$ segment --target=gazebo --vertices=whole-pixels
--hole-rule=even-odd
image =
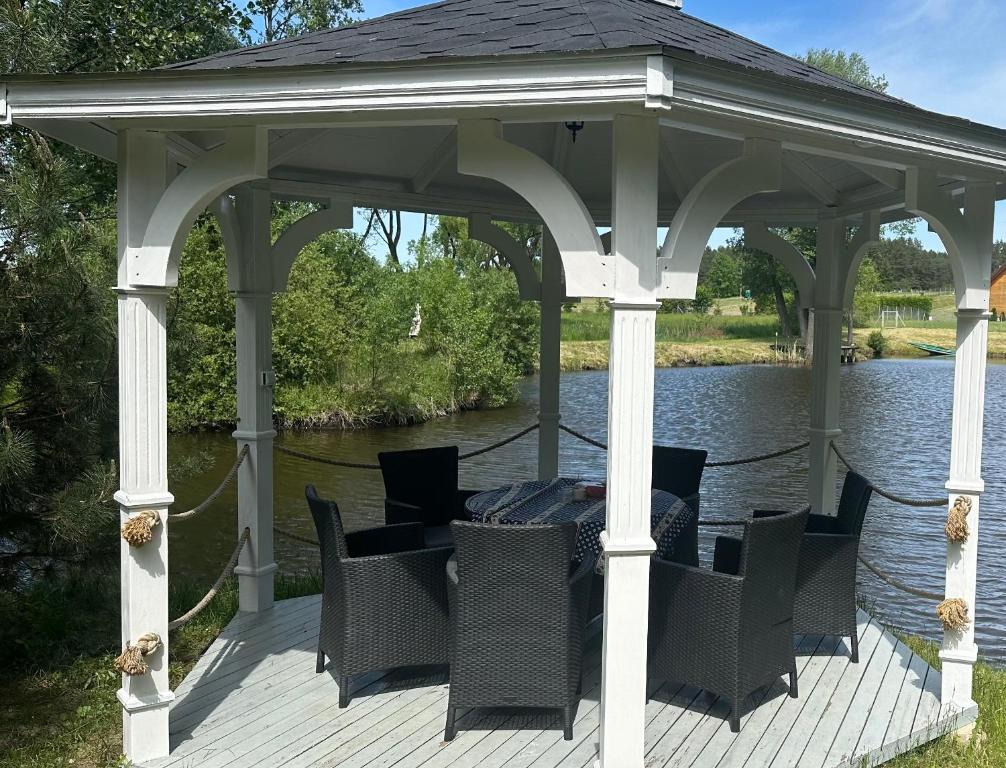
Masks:
[[[195,218],[209,208],[219,217],[227,248],[229,285],[237,305],[238,449],[248,454],[239,471],[239,528],[250,530],[238,567],[241,612],[236,633],[273,608],[271,303],[301,248],[327,230],[351,227],[354,205],[469,217],[472,236],[489,243],[510,261],[524,298],[542,302],[539,470],[543,478],[558,474],[560,307],[565,298],[600,297],[611,307],[607,526],[603,538],[606,563],[598,760],[606,768],[639,768],[645,763],[647,590],[651,541],[648,515],[652,434],[655,314],[661,299],[693,299],[703,250],[715,226],[744,227],[749,244],[770,253],[791,272],[814,325],[808,500],[816,513],[834,514],[842,319],[861,259],[884,223],[919,216],[941,237],[952,265],[957,295],[957,349],[948,502],[968,496],[970,539],[947,545],[946,595],[964,600],[971,612],[968,628],[946,631],[942,648],[942,712],[967,715],[943,720],[943,729],[973,721],[974,613],[985,371],[994,203],[1006,195],[1006,131],[932,113],[837,78],[683,12],[679,0],[447,0],[372,20],[141,73],[14,76],[0,83],[0,123],[24,125],[118,163],[120,490],[116,495],[123,520],[150,509],[161,517],[151,545],[121,548],[123,645],[150,631],[168,641],[166,513],[173,500],[167,482],[165,310],[186,236]],[[122,678],[125,755],[138,764],[170,755],[167,648],[151,657],[149,674]],[[547,233],[540,274],[494,219],[543,223]],[[322,204],[271,242],[269,206],[277,198]],[[816,267],[771,229],[783,226],[817,227]]]

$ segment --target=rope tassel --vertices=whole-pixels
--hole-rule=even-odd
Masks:
[[[121,531],[122,538],[132,547],[141,547],[150,541],[153,536],[153,528],[160,523],[160,515],[155,510],[144,510],[129,518],[122,526]]]
[[[963,543],[967,541],[970,535],[968,523],[968,517],[972,508],[972,499],[968,496],[958,496],[949,510],[945,531],[948,541],[955,543]]]
[[[142,635],[133,645],[127,642],[126,647],[114,661],[114,666],[116,670],[129,676],[145,675],[149,671],[149,666],[144,658],[158,650],[161,646],[160,636],[153,632]]]
[[[936,607],[936,612],[945,630],[963,630],[967,628],[970,623],[968,612],[968,605],[963,599],[957,598],[951,598],[943,601]]]

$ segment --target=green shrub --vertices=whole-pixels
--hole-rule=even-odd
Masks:
[[[881,309],[896,309],[901,311],[904,316],[914,310],[926,316],[931,316],[933,307],[933,299],[930,295],[910,294],[902,294],[866,293],[856,292],[854,300],[854,323],[861,327],[876,324]]]
[[[887,339],[880,330],[874,330],[869,334],[867,341],[867,345],[872,351],[875,357],[882,357],[889,348],[889,343]]]

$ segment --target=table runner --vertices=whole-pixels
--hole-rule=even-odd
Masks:
[[[466,507],[473,521],[500,524],[536,524],[574,522],[579,524],[575,555],[578,560],[591,552],[600,559],[602,552],[599,536],[605,525],[606,498],[574,501],[571,496],[572,488],[578,481],[566,477],[552,480],[523,481],[480,493],[467,500]],[[671,555],[678,537],[687,527],[695,513],[687,503],[670,493],[654,489],[651,494],[651,530],[657,546],[657,551],[663,558]]]

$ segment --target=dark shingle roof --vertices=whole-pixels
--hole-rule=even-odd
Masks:
[[[893,103],[904,102],[838,78],[734,33],[701,20],[657,0],[448,0],[349,25],[172,65],[171,69],[204,70],[298,66],[327,66],[347,62],[395,62],[447,57],[479,57],[539,53],[577,52],[659,46],[808,83]]]

